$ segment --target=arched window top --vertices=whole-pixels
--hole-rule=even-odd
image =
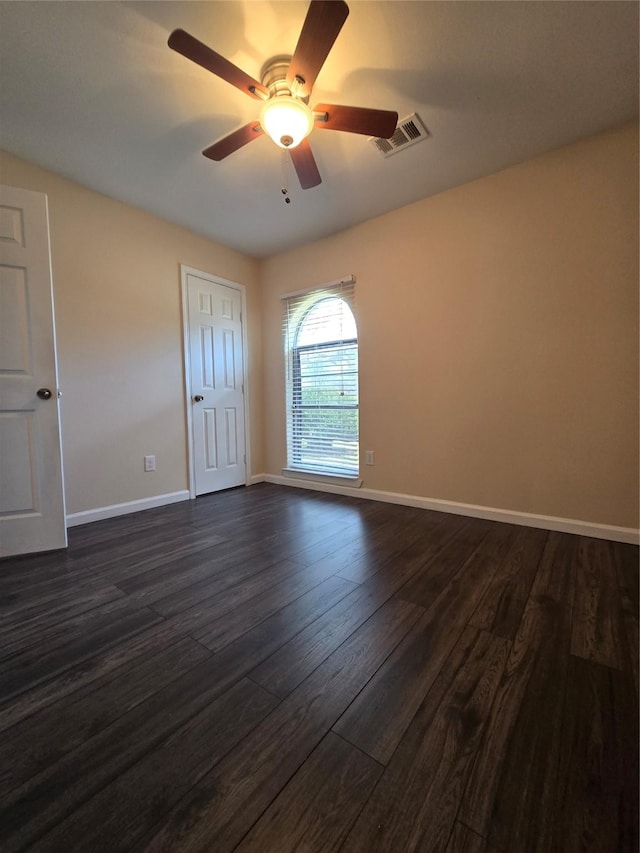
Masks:
[[[329,296],[318,301],[306,312],[297,327],[296,342],[297,347],[313,346],[331,342],[353,340],[357,340],[357,329],[355,320],[352,310],[344,299],[337,296]]]

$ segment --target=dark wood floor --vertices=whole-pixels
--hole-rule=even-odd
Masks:
[[[2,698],[0,708],[0,828],[3,851],[258,851],[262,853],[353,851],[500,853],[638,851],[638,549],[634,546],[263,484],[71,530],[69,551],[0,562]]]

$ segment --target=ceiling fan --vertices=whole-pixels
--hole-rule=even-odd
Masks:
[[[311,0],[293,57],[279,56],[268,61],[262,69],[262,83],[256,80],[225,58],[182,29],[173,30],[168,40],[169,47],[236,87],[252,98],[263,101],[259,120],[252,121],[205,149],[202,154],[213,160],[220,161],[266,132],[277,145],[289,151],[302,188],[309,189],[322,183],[319,171],[307,137],[313,128],[344,131],[384,138],[390,138],[396,130],[398,114],[392,111],[318,103],[312,110],[307,103],[315,81],[349,13],[345,0]]]

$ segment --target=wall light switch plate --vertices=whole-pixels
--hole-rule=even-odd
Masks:
[[[366,450],[368,451],[365,451],[365,464],[368,465],[374,465],[375,463],[375,456],[374,451],[370,450]]]
[[[144,472],[151,472],[156,470],[156,462],[155,455],[148,455],[144,457]]]

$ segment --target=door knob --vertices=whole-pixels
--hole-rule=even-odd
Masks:
[[[38,397],[43,400],[47,400],[52,397],[52,393],[50,389],[46,388],[40,388],[37,392]]]
[[[193,401],[196,402],[202,402],[204,399],[205,398],[201,395],[198,394],[193,397]]]

